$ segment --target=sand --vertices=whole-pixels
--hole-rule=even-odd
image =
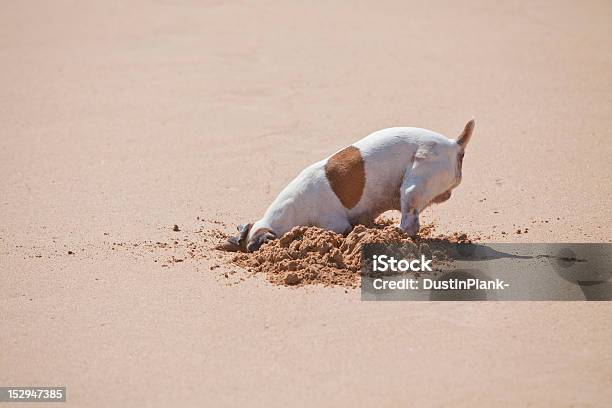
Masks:
[[[371,226],[358,225],[345,235],[315,227],[295,227],[278,239],[264,244],[258,251],[251,253],[240,253],[228,260],[254,274],[264,274],[270,283],[278,285],[291,286],[318,285],[356,288],[360,286],[360,273],[362,273],[362,252],[365,244],[394,244],[403,245],[414,257],[425,253],[436,262],[448,260],[447,253],[453,244],[473,242],[466,234],[455,233],[450,235],[433,235],[434,225],[430,224],[422,227],[417,236],[411,237],[394,225],[392,220],[379,217]],[[222,241],[215,249],[225,250]]]
[[[0,385],[67,385],[69,406],[217,406],[460,405],[609,406],[612,402],[612,326],[608,323],[612,308],[608,303],[406,303],[360,302],[358,289],[317,285],[279,286],[227,264],[211,247],[225,234],[234,234],[236,224],[257,220],[281,188],[305,167],[377,129],[393,126],[421,126],[455,137],[472,116],[477,126],[463,164],[464,180],[450,200],[423,213],[422,223],[435,223],[439,235],[459,232],[497,242],[611,242],[611,198],[612,58],[610,2],[449,2],[332,2],[316,5],[287,2],[232,3],[183,1],[59,2],[3,2],[0,6],[0,271],[3,283],[0,298]]]

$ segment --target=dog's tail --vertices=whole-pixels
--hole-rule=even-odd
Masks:
[[[456,140],[457,144],[463,147],[464,149],[467,144],[468,144],[473,132],[475,126],[475,122],[473,118],[472,120],[468,121],[464,129],[457,139]]]

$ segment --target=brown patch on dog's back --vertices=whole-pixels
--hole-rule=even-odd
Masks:
[[[348,209],[353,208],[359,201],[363,193],[365,182],[365,169],[364,162],[359,149],[353,146],[349,146],[330,157],[325,166],[325,170],[326,176],[333,190],[343,205]]]

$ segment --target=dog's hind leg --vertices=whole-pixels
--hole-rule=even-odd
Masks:
[[[351,230],[351,225],[346,217],[342,215],[328,215],[330,216],[325,216],[320,219],[319,226],[324,229],[330,230],[339,234],[343,234]]]
[[[401,214],[402,214],[399,228],[411,235],[416,235],[420,228],[419,213],[423,206],[421,202],[421,188],[419,185],[418,180],[416,180],[410,176],[410,169],[406,170],[402,184],[400,188],[400,206]]]

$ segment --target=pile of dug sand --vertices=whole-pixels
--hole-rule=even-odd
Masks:
[[[433,253],[434,260],[439,253],[441,258],[445,256],[437,251],[432,251],[432,245],[446,243],[471,242],[465,234],[455,233],[449,236],[441,236],[433,237],[433,224],[422,227],[419,236],[412,238],[395,226],[391,226],[392,220],[380,220],[370,228],[359,224],[346,236],[315,227],[296,227],[278,239],[265,244],[256,253],[242,253],[233,257],[233,263],[254,273],[263,273],[272,284],[295,286],[299,285],[318,284],[351,287],[357,287],[359,283],[359,273],[361,268],[362,246],[368,243],[383,243],[414,244],[416,250]]]

